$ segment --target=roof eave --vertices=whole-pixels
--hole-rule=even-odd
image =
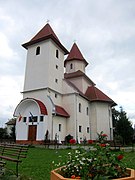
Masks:
[[[64,52],[65,55],[70,53],[69,52],[54,36],[50,35],[47,36],[43,37],[36,40],[32,40],[26,43],[22,44],[22,46],[26,49],[28,49],[28,46],[30,46],[37,43],[41,42],[48,39],[52,39]]]

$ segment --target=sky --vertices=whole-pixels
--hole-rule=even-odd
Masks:
[[[27,50],[20,46],[24,43],[29,41],[46,23],[49,19],[49,23],[60,40],[63,45],[64,45],[69,51],[76,40],[76,42],[84,57],[89,64],[86,69],[86,73],[91,80],[95,82],[96,86],[111,98],[119,105],[115,107],[119,110],[120,105],[125,110],[130,121],[135,124],[135,0],[52,0],[0,0],[0,103],[0,127],[4,127],[6,122],[13,117],[13,113],[17,105],[23,97],[21,93],[23,90]]]

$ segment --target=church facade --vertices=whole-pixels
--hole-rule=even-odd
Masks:
[[[116,105],[114,101],[97,88],[95,84],[85,73],[85,69],[88,64],[81,52],[76,43],[74,43],[70,51],[70,52],[64,47],[48,23],[29,41],[22,45],[27,51],[27,56],[23,94],[23,98],[14,111],[14,116],[17,117],[16,126],[16,139],[17,143],[29,143],[32,141],[38,145],[44,141],[46,133],[50,140],[54,140],[57,137],[58,142],[64,141],[66,136],[70,134],[75,139],[79,142],[85,139],[91,139],[93,140],[97,138],[97,134],[102,131],[108,135],[108,139],[113,139],[112,115],[111,110],[112,106]],[[67,56],[65,60],[65,55]]]

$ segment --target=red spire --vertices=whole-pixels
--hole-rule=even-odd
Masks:
[[[86,65],[87,67],[88,64],[86,60],[84,58],[76,43],[74,43],[67,58],[65,61],[65,65],[67,61],[75,60],[84,61],[84,62]]]
[[[28,42],[22,45],[23,47],[27,49],[27,47],[36,43],[43,41],[47,39],[51,39],[50,38],[65,52],[65,54],[68,54],[69,53],[66,48],[62,45],[58,38],[49,24],[47,23],[32,39]]]
[[[38,40],[45,37],[52,36],[54,37],[60,42],[58,38],[54,32],[49,24],[47,23],[35,36],[30,40],[33,41]]]

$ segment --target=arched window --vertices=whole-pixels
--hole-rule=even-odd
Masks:
[[[79,112],[81,112],[81,103],[79,103]]]
[[[40,49],[39,45],[36,49],[36,55],[39,55],[40,53]]]
[[[56,50],[56,57],[59,58],[59,52],[60,51]]]
[[[71,62],[70,67],[70,69],[73,69],[73,64]]]

